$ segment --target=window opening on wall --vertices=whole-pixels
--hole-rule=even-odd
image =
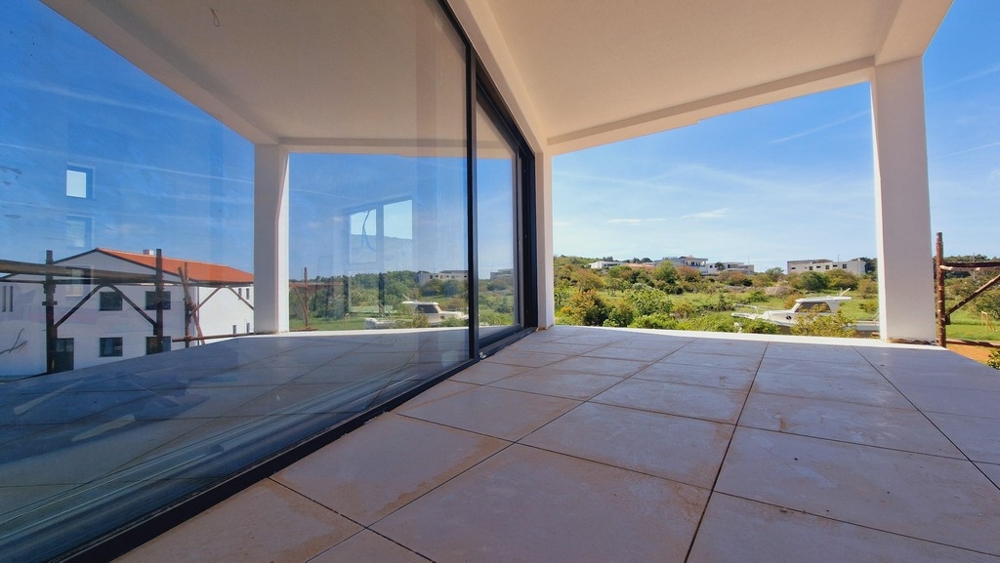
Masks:
[[[169,352],[171,349],[171,339],[169,336],[165,336],[161,339],[152,335],[151,337],[146,337],[146,355],[156,354],[162,352]]]
[[[93,169],[69,165],[71,166],[67,166],[66,177],[66,196],[75,198],[88,199],[93,198]]]
[[[84,286],[87,285],[87,280],[93,277],[89,268],[73,268],[69,283],[66,287],[66,297],[82,297],[84,293]]]
[[[66,227],[66,245],[71,248],[80,249],[91,247],[93,238],[92,229],[93,220],[89,217],[71,216],[67,216],[65,225]]]
[[[113,291],[103,291],[99,293],[99,311],[121,311],[123,308],[123,301],[122,296],[120,293]]]
[[[145,291],[145,310],[155,310],[157,307],[157,291]],[[162,310],[171,310],[171,296],[169,291],[163,291]]]
[[[103,337],[99,339],[99,345],[100,349],[99,354],[100,357],[119,357],[123,355],[123,337]]]

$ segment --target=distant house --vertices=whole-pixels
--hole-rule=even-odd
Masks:
[[[857,275],[864,275],[866,272],[866,261],[858,259],[845,261],[834,261],[827,259],[811,259],[809,260],[793,260],[787,262],[787,273],[801,273],[809,271],[824,272],[837,269],[847,271]]]
[[[666,257],[659,262],[669,261],[676,267],[683,266],[697,269],[702,275],[711,275],[720,273],[724,271],[740,271],[750,274],[754,273],[754,266],[740,262],[711,262],[706,258],[702,258],[691,256],[682,256],[678,257]]]
[[[50,285],[54,296],[53,316],[56,371],[93,366],[159,351],[154,328],[158,308],[162,316],[162,350],[166,351],[187,335],[193,338],[190,344],[199,344],[198,337],[253,333],[253,274],[224,265],[173,258],[162,257],[163,297],[158,301],[155,285],[156,257],[152,251],[137,253],[98,248],[88,252],[53,262],[53,266],[70,268],[71,276],[54,276]],[[46,372],[48,355],[45,276],[41,273],[17,273],[0,278],[0,296],[4,297],[0,311],[0,377],[33,375]]]
[[[464,281],[468,280],[468,270],[443,270],[439,272],[433,272],[421,271],[417,272],[417,279],[418,285],[423,285],[432,280],[437,279],[445,281],[455,280],[458,281]]]
[[[716,262],[707,264],[707,272],[702,273],[715,274],[728,271],[740,271],[749,274],[753,274],[755,270],[754,265],[740,262]]]
[[[677,257],[666,257],[657,263],[668,261],[676,267],[679,266],[684,266],[698,269],[701,273],[706,274],[707,272],[707,258],[700,258],[692,256],[681,256]]]
[[[598,260],[587,265],[592,269],[605,269],[620,265],[623,263],[619,261]]]

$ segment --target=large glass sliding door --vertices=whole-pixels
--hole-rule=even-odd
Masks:
[[[520,183],[518,154],[509,138],[502,133],[504,125],[495,117],[488,100],[477,102],[476,117],[476,253],[478,262],[477,299],[480,343],[487,343],[510,331],[522,323],[519,298],[520,268],[518,236],[520,221],[518,190]]]
[[[9,241],[0,254],[0,395],[8,399],[0,424],[8,430],[0,464],[0,560],[55,559],[98,538],[114,538],[105,556],[82,553],[80,560],[109,560],[118,548],[270,471],[476,359],[477,346],[490,346],[534,322],[530,255],[530,152],[484,85],[488,80],[444,4],[436,0],[342,0],[226,14],[205,29],[226,48],[213,55],[235,76],[271,73],[286,89],[262,102],[260,127],[275,129],[252,143],[177,96],[39,3],[14,3],[8,41],[0,47],[0,77],[9,83],[1,101],[0,165],[0,231]],[[121,12],[118,21],[164,23],[164,43],[183,39],[169,33],[174,10],[185,23],[209,11],[198,3],[125,3],[105,6]],[[287,310],[291,334],[254,335],[254,317]],[[244,108],[246,92],[228,91],[216,101]],[[270,269],[254,261],[252,250],[275,256]],[[302,63],[306,52],[322,52],[322,60]],[[267,168],[287,170],[287,177],[268,178]],[[193,68],[185,58],[161,62]]]

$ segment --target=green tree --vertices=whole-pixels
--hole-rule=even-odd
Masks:
[[[569,303],[561,310],[570,324],[588,326],[602,326],[608,317],[609,309],[607,305],[594,289],[578,292],[570,298]]]
[[[791,329],[792,335],[839,337],[857,337],[857,332],[854,326],[854,322],[844,316],[843,312],[839,311],[832,315],[808,314],[799,317]]]
[[[572,280],[575,287],[580,291],[595,291],[603,288],[605,284],[603,278],[591,269],[587,268],[582,268],[575,271],[572,275]]]
[[[1000,350],[994,350],[990,355],[987,360],[986,365],[994,368],[995,369],[1000,370]]]
[[[730,271],[723,271],[718,274],[717,278],[720,283],[731,286],[748,286],[752,284],[749,276],[745,272],[737,270],[732,270]]]
[[[655,313],[636,317],[628,326],[632,328],[659,329],[674,329],[678,327],[678,321],[666,313]]]
[[[684,265],[676,266],[676,272],[679,279],[688,282],[696,282],[702,279],[701,271],[696,268]]]
[[[653,279],[665,285],[675,285],[678,279],[678,275],[675,267],[671,262],[664,260],[654,268],[652,275]]]
[[[809,292],[817,292],[822,291],[828,287],[826,277],[821,273],[813,271],[808,271],[800,274],[793,284],[794,288]]]
[[[866,277],[860,279],[858,283],[857,290],[860,298],[874,298],[878,296],[878,284],[876,280],[866,276]]]
[[[441,279],[435,278],[427,281],[421,288],[422,294],[427,296],[440,295],[442,294],[442,288],[445,282]]]
[[[858,276],[852,273],[842,269],[837,269],[824,273],[829,288],[842,289],[855,289],[858,287],[860,280]]]
[[[662,313],[669,314],[672,309],[672,303],[667,295],[662,291],[646,286],[634,288],[626,292],[623,299],[631,305],[637,315],[648,315],[656,313]]]

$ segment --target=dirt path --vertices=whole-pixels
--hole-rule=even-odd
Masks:
[[[947,349],[955,352],[968,358],[972,359],[981,363],[985,363],[992,352],[998,349],[985,346],[979,346],[948,343]]]

